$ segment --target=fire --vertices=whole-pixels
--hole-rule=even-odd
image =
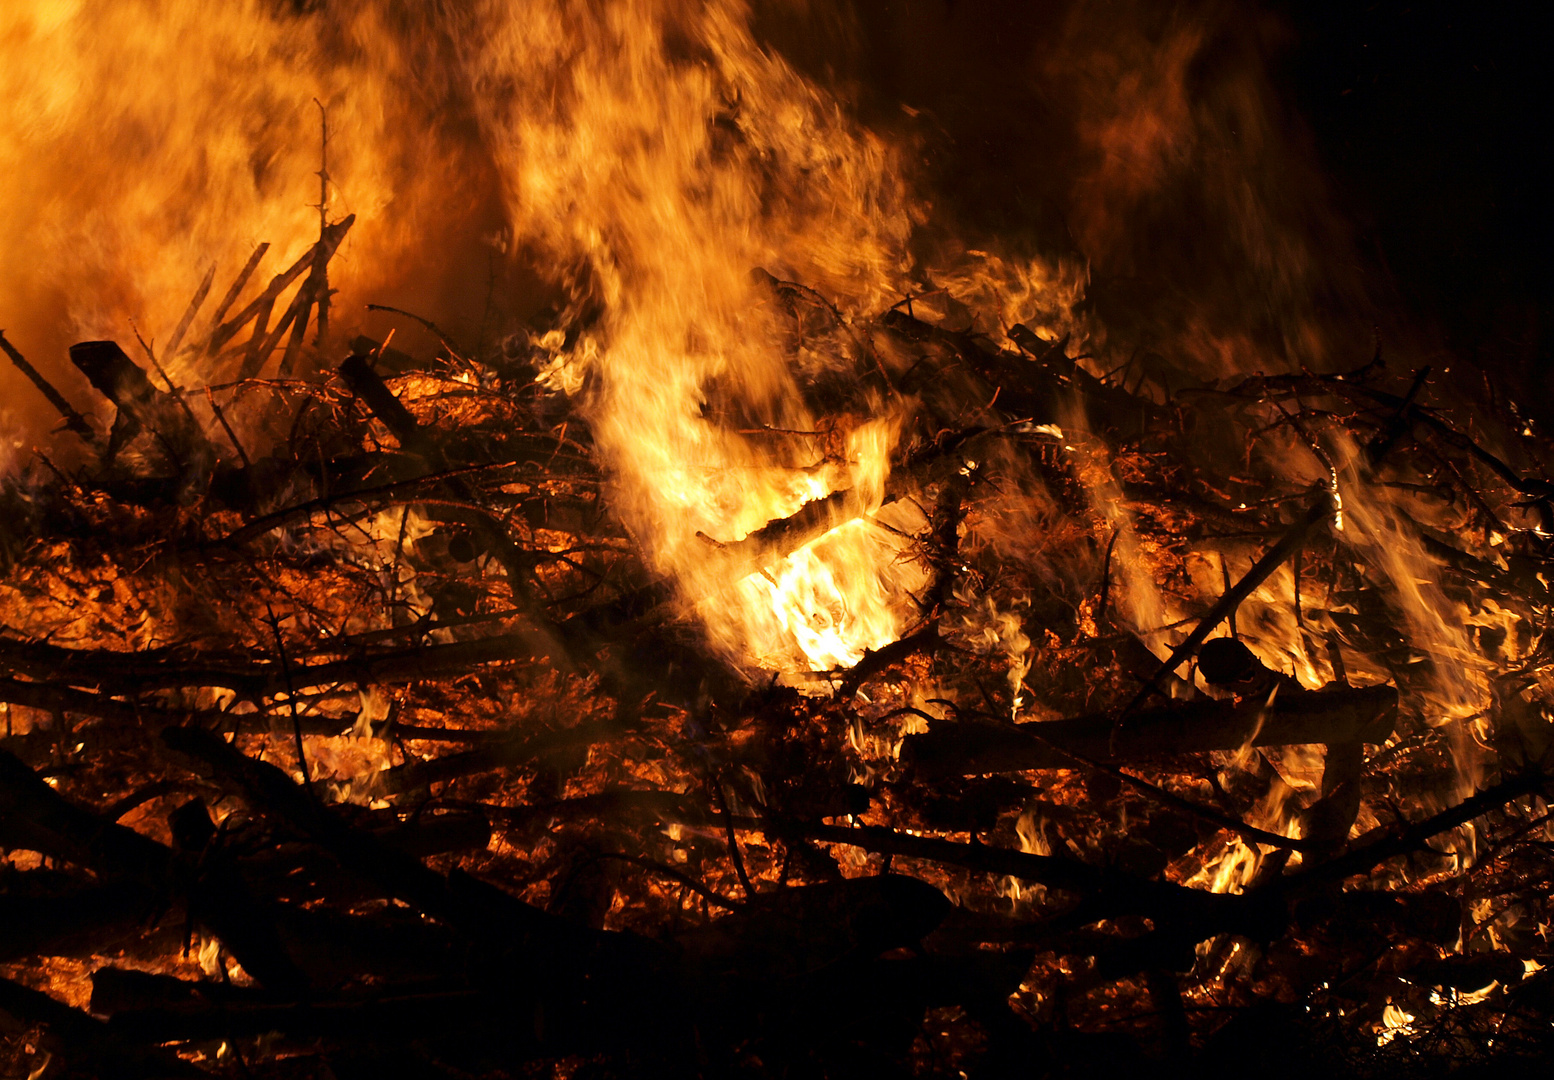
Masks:
[[[41,253],[39,272],[7,279],[0,309],[29,314],[11,330],[37,354],[57,351],[61,337],[115,337],[131,322],[165,342],[205,267],[215,266],[218,290],[262,239],[285,261],[316,238],[319,214],[360,218],[334,265],[337,317],[360,323],[360,301],[444,308],[462,273],[424,265],[427,235],[450,236],[438,256],[469,263],[469,236],[487,236],[499,214],[502,271],[552,279],[574,338],[545,338],[614,473],[615,507],[729,654],[797,670],[843,667],[895,637],[912,615],[902,549],[885,531],[849,525],[877,514],[907,401],[857,401],[837,415],[816,388],[850,373],[829,352],[802,343],[792,357],[780,301],[752,269],[801,282],[839,303],[837,330],[913,291],[906,240],[927,209],[912,190],[904,148],[851,121],[834,100],[754,39],[743,3],[479,3],[456,13],[393,13],[379,4],[333,4],[308,16],[255,0],[225,5],[85,2],[11,7],[5,15],[7,113],[2,201],[10,208],[4,250]],[[844,530],[762,567],[760,582],[717,566],[698,534],[728,543],[839,489],[858,492]],[[981,288],[1015,290],[1000,315],[1010,322],[1066,303],[994,256],[982,255]],[[204,378],[199,356],[161,357],[175,382]],[[842,431],[836,454],[815,441],[774,432]],[[302,196],[322,171],[321,208]],[[952,268],[949,279],[970,294],[973,274]],[[315,98],[328,124],[323,148]]]
[[[1246,1002],[1356,1014],[1366,1049],[1399,1050],[1455,1007],[1496,1009],[1549,927],[1527,852],[1547,840],[1548,693],[1546,483],[1519,466],[1537,447],[1461,420],[1422,367],[1405,395],[1395,372],[1342,370],[1348,287],[1322,279],[1310,203],[1273,215],[1284,150],[1267,127],[1265,82],[1206,71],[1209,30],[1179,16],[1102,31],[1082,4],[1051,22],[1044,78],[1072,78],[1072,246],[959,221],[928,163],[931,115],[887,123],[851,97],[846,77],[786,56],[760,28],[772,9],[742,0],[476,0],[463,4],[41,0],[0,11],[0,247],[7,337],[106,431],[109,390],[47,359],[82,338],[142,342],[124,356],[143,400],[113,398],[122,446],[75,427],[6,474],[0,497],[23,526],[0,528],[6,839],[5,875],[125,923],[126,954],[52,964],[65,935],[39,915],[42,963],[2,973],[87,1008],[89,968],[205,977],[212,996],[152,1018],[175,1026],[219,1006],[261,1033],[400,1002],[377,989],[515,1014],[488,986],[542,937],[564,989],[520,1002],[522,1054],[557,1056],[546,1009],[584,1002],[554,1026],[581,1046],[613,1023],[604,957],[646,984],[667,971],[697,992],[656,1017],[701,1054],[786,1053],[719,1012],[730,984],[758,993],[889,981],[908,1014],[1032,1061],[1020,1018],[1052,1031],[1159,1024],[1162,1045],[1185,1056]],[[1233,254],[1168,318],[1126,292],[1162,215],[1195,175]],[[283,935],[329,937],[325,915],[427,944],[421,954],[293,972]],[[293,311],[335,294],[329,322],[282,343],[270,309]],[[118,876],[157,879],[128,915],[94,890]],[[1390,950],[1351,969],[1354,928],[1386,936]],[[139,924],[152,907],[184,922],[174,946]],[[1195,79],[1226,79],[1216,110],[1195,103]],[[966,1008],[916,1001],[966,984]],[[1311,973],[1344,968],[1341,992]]]

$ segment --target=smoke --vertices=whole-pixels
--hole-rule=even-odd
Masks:
[[[1132,355],[1162,370],[1162,379],[1207,378],[1254,370],[1329,369],[1367,360],[1375,326],[1388,320],[1392,295],[1384,279],[1358,256],[1347,222],[1335,211],[1312,141],[1281,79],[1281,58],[1295,43],[1287,25],[1257,4],[1207,0],[1168,5],[1122,0],[1087,3],[941,2],[858,2],[845,17],[826,6],[796,0],[771,6],[763,25],[782,53],[855,99],[870,122],[913,138],[935,210],[914,251],[929,265],[968,247],[1013,250],[1083,265],[1088,271],[1085,308],[1094,341],[1122,360]]]

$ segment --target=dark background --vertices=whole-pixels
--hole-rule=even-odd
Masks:
[[[1075,256],[1091,268],[1090,302],[1123,348],[1157,349],[1191,370],[1319,363],[1338,368],[1365,363],[1378,339],[1406,364],[1475,361],[1547,420],[1554,421],[1549,343],[1554,293],[1549,256],[1549,57],[1554,4],[1306,0],[856,0],[848,4],[773,0],[756,6],[758,33],[813,79],[843,84],[869,125],[910,130],[924,141],[923,163],[952,247],[1027,237],[1046,256]],[[1141,188],[1096,143],[1093,131],[1120,108],[1145,116],[1158,104],[1172,133],[1132,164],[1155,180]],[[1186,40],[1191,58],[1173,69],[1169,56]],[[1242,343],[1216,357],[1203,341]],[[1186,105],[1171,113],[1173,78]]]
[[[1296,32],[1280,73],[1315,139],[1341,210],[1351,218],[1362,252],[1388,269],[1410,314],[1439,330],[1451,352],[1499,370],[1546,397],[1554,386],[1549,340],[1554,312],[1554,275],[1551,270],[1549,102],[1554,99],[1550,46],[1554,6],[1548,3],[1288,2],[1276,8]],[[1529,401],[1546,415],[1554,411],[1548,401]]]

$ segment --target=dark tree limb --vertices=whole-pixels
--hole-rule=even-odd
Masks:
[[[295,990],[306,984],[303,975],[282,949],[274,924],[232,868],[216,866],[199,875],[165,845],[69,802],[13,755],[0,750],[0,843],[50,854],[109,876],[124,878],[161,896],[182,885],[198,919],[212,931],[253,976],[270,986]]]
[[[150,1080],[164,1078],[205,1078],[209,1074],[165,1051],[130,1046],[106,1023],[40,992],[9,979],[0,978],[0,1010],[22,1021],[44,1025],[55,1041],[55,1049],[66,1059],[87,1072],[115,1080]]]

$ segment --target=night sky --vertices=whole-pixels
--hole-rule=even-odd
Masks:
[[[1351,2],[1289,2],[1280,8],[1298,34],[1282,73],[1314,134],[1341,208],[1354,223],[1364,252],[1388,268],[1413,316],[1438,327],[1451,351],[1548,390],[1551,384],[1549,341],[1554,324],[1554,276],[1551,272],[1550,173],[1551,32],[1554,28],[1554,6],[1547,3]]]

